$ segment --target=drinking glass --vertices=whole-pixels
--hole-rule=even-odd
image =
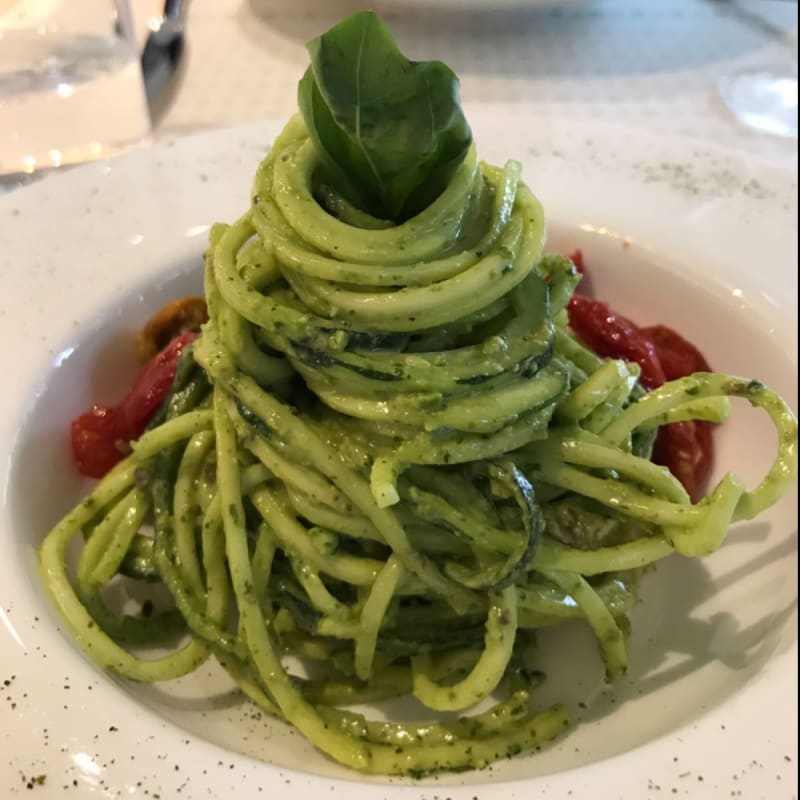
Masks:
[[[127,0],[0,0],[0,174],[28,173],[69,164],[113,156],[148,140],[150,123],[131,11]]]

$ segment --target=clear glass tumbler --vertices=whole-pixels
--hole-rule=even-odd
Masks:
[[[0,174],[33,172],[47,168],[113,156],[148,140],[150,123],[132,17],[128,0],[0,0]]]

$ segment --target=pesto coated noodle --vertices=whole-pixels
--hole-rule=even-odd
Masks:
[[[318,181],[316,149],[300,116],[290,121],[257,171],[250,208],[235,223],[213,226],[204,267],[210,321],[185,355],[160,418],[86,498],[51,531],[41,547],[41,572],[49,593],[80,645],[99,665],[136,681],[160,681],[189,673],[213,655],[253,703],[299,729],[320,751],[356,771],[406,775],[473,768],[537,747],[561,733],[569,722],[564,707],[535,708],[535,632],[580,616],[594,631],[609,679],[621,677],[627,667],[627,619],[643,568],[673,553],[702,557],[720,546],[731,523],[753,517],[778,499],[796,474],[796,421],[784,402],[760,382],[703,372],[643,393],[636,364],[601,360],[575,341],[564,310],[579,277],[569,259],[543,254],[545,221],[541,205],[513,161],[501,168],[479,163],[474,143],[443,192],[424,211],[397,225],[370,216]],[[649,461],[654,430],[668,420],[725,418],[735,395],[767,412],[779,435],[774,464],[750,492],[730,473],[696,505],[668,470]],[[104,603],[103,587],[121,579],[164,585],[174,603],[153,613],[118,615]],[[410,694],[431,711],[424,725],[369,719],[346,706]],[[73,576],[64,552],[76,536],[86,540]],[[313,679],[287,671],[287,654],[315,666]],[[154,659],[146,651],[185,632],[178,649]],[[469,710],[486,699],[493,705],[478,714]]]

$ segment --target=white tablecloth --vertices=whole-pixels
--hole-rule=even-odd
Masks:
[[[742,129],[721,104],[716,89],[719,79],[746,67],[772,63],[789,66],[797,63],[797,3],[778,0],[591,0],[541,10],[533,0],[404,0],[380,0],[369,4],[383,15],[405,52],[415,59],[443,59],[460,75],[463,103],[512,105],[568,120],[598,119],[703,140],[742,151],[750,156],[797,169],[797,143]],[[304,43],[362,4],[341,0],[192,0],[188,7],[186,54],[170,104],[157,121],[154,133],[156,140],[194,131],[292,114],[296,107],[296,85],[308,62]],[[153,0],[133,0],[140,27],[144,29],[147,16],[161,4]]]

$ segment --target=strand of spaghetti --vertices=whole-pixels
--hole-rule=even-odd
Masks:
[[[76,594],[68,577],[65,556],[67,544],[93,516],[133,483],[136,470],[142,462],[163,449],[188,438],[196,432],[208,427],[210,416],[208,412],[196,411],[174,419],[147,433],[140,439],[131,456],[115,467],[98,485],[93,493],[61,520],[41,544],[39,560],[43,581],[55,605],[80,645],[100,667],[113,669],[124,677],[151,682],[170,679],[193,672],[209,655],[207,644],[194,638],[173,654],[150,660],[142,659],[128,653],[98,627],[84,604]]]
[[[276,538],[268,525],[263,522],[257,526],[256,542],[252,557],[253,591],[256,597],[260,599],[261,605],[265,618],[271,617],[269,585],[274,561],[277,550]]]
[[[727,420],[731,411],[730,403],[728,397],[712,397],[700,400],[683,403],[649,419],[637,427],[638,431],[652,430],[664,425],[691,420],[700,420],[715,423],[721,423]]]
[[[520,419],[510,423],[493,435],[461,435],[457,437],[434,438],[428,433],[422,433],[400,445],[392,456],[380,456],[376,458],[371,469],[370,480],[373,495],[378,505],[383,508],[395,504],[399,498],[396,487],[397,479],[407,467],[412,465],[457,464],[495,458],[546,436],[547,427],[554,411],[552,405],[525,415]]]
[[[540,571],[540,573],[573,597],[593,630],[600,646],[609,680],[615,680],[626,673],[628,661],[624,635],[608,608],[585,578],[579,574],[552,570]]]
[[[722,374],[700,372],[669,383],[646,395],[623,412],[603,433],[603,437],[614,444],[652,417],[659,415],[684,402],[704,398],[723,396],[744,398],[753,406],[764,409],[775,426],[778,439],[776,457],[767,473],[754,490],[743,492],[734,513],[732,521],[750,519],[777,501],[797,475],[798,462],[797,445],[797,420],[784,401],[760,382]]]
[[[393,419],[401,423],[431,430],[442,427],[470,433],[487,434],[496,433],[511,422],[523,415],[538,411],[554,403],[566,387],[566,374],[557,365],[549,365],[528,380],[520,380],[498,390],[457,396],[441,402],[442,408],[426,408],[422,397],[402,396],[392,400],[366,400],[326,389],[324,383],[316,381],[309,375],[308,383],[329,407],[345,415],[367,420]],[[428,397],[428,405],[434,405]]]
[[[613,359],[606,362],[583,382],[573,389],[559,402],[555,417],[560,420],[578,422],[586,418],[611,397],[618,389],[622,389],[626,400],[638,376],[638,370],[631,370],[623,360]]]
[[[412,392],[463,392],[476,385],[486,389],[502,385],[502,381],[517,378],[520,371],[532,372],[549,362],[553,354],[553,327],[548,319],[522,333],[518,329],[519,317],[514,317],[487,342],[472,346],[429,352],[420,350],[412,353],[365,352],[349,350],[330,351],[318,346],[313,347],[296,341],[284,343],[287,354],[298,371],[311,366],[306,375],[326,377],[339,387],[363,393],[373,392],[385,396],[388,390],[397,394]]]
[[[239,368],[248,372],[260,385],[270,386],[291,378],[292,370],[285,358],[269,355],[263,352],[256,344],[249,323],[244,319],[226,302],[220,299],[215,318],[222,341],[229,351],[235,354],[235,360]]]
[[[231,600],[231,588],[225,556],[224,539],[220,506],[221,499],[218,491],[215,491],[213,498],[209,501],[203,518],[201,535],[203,562],[206,578],[206,591],[205,595],[207,616],[219,626],[226,621]],[[244,491],[248,492],[268,478],[268,472],[260,465],[251,465],[242,472],[242,484]],[[263,566],[268,573],[268,565],[271,561],[264,552],[265,544],[261,543],[263,537],[259,537],[254,556],[254,571],[259,566]],[[218,653],[219,647],[213,652]],[[266,583],[267,575],[263,579]]]
[[[571,595],[567,592],[554,590],[553,586],[536,583],[529,583],[523,588],[518,588],[518,608],[520,628],[527,627],[536,627],[582,616],[582,612],[575,604]],[[624,587],[618,577],[610,577],[601,584],[592,586],[595,592],[609,611],[615,618],[630,612],[637,600],[635,592]],[[531,625],[525,624],[530,618],[536,621]],[[529,616],[528,612],[534,612],[534,617]]]
[[[99,590],[86,592],[79,584],[76,588],[76,594],[89,613],[93,621],[91,627],[97,626],[118,645],[135,648],[170,647],[186,633],[186,623],[179,611],[173,608],[157,611],[146,616],[123,613],[117,613],[108,607]],[[93,651],[85,650],[89,654]]]
[[[289,511],[287,507],[272,489],[264,486],[250,493],[249,497],[254,506],[273,531],[283,549],[319,571],[350,584],[358,586],[368,586],[372,584],[381,569],[382,563],[374,559],[341,554],[327,557],[317,551],[307,535],[306,530]]]
[[[59,525],[44,540],[40,554],[40,569],[49,594],[82,649],[103,669],[111,669],[123,676],[135,680],[152,682],[170,680],[192,672],[204,662],[209,654],[206,644],[198,639],[192,639],[184,646],[172,654],[150,660],[139,658],[130,654],[98,627],[83,600],[77,596],[70,583],[66,568],[65,557],[67,546],[77,532],[65,525]]]
[[[214,284],[219,293],[242,317],[262,329],[275,333],[302,338],[312,326],[323,327],[326,321],[310,314],[301,312],[253,289],[240,275],[236,263],[236,254],[255,232],[247,213],[225,230],[213,250],[210,261],[213,270]]]
[[[426,467],[415,467],[408,470],[407,477],[415,486],[422,490],[437,494],[451,506],[462,510],[469,509],[469,516],[462,517],[464,522],[474,519],[491,526],[498,526],[500,522],[500,516],[497,509],[485,494],[464,476],[452,471],[445,474],[434,468]]]
[[[205,603],[205,610],[208,618],[222,627],[227,617],[231,601],[231,590],[224,550],[224,539],[221,516],[218,504],[214,508],[215,513],[207,513],[202,523],[201,537],[203,564],[206,580]]]
[[[290,485],[287,489],[287,499],[297,515],[303,517],[316,526],[358,539],[366,539],[377,542],[383,541],[379,532],[364,515],[340,513],[330,507],[319,503],[315,499],[295,490]]]
[[[520,175],[519,163],[509,161],[502,173],[498,170],[482,165],[487,178],[479,183],[480,192],[485,191],[487,180],[492,183],[494,199],[490,223],[480,240],[469,249],[433,260],[385,266],[373,262],[368,264],[351,262],[322,255],[289,226],[273,201],[269,198],[254,208],[252,219],[255,228],[260,236],[271,241],[278,257],[283,265],[308,277],[327,281],[375,287],[422,286],[449,278],[471,267],[487,252],[492,249],[507,223],[512,210]],[[478,206],[481,201],[480,195],[474,202]]]
[[[735,475],[728,473],[702,502],[707,509],[701,524],[685,526],[666,526],[663,533],[678,553],[687,557],[698,557],[708,555],[716,550],[722,543],[729,529],[745,490],[740,480]]]
[[[369,680],[372,675],[372,670],[379,630],[390,603],[398,587],[404,576],[405,570],[400,560],[391,555],[387,560],[373,584],[362,609],[359,622],[359,630],[354,642],[354,667],[357,677],[365,681]]]
[[[614,448],[587,432],[551,429],[547,440],[529,445],[526,449],[526,458],[540,459],[544,464],[548,461],[561,462],[595,470],[612,471],[645,489],[645,495],[671,503],[689,505],[689,496],[676,478],[667,469],[648,460]]]
[[[469,206],[468,197],[478,175],[476,152],[473,146],[456,174],[442,194],[423,212],[404,223],[381,230],[358,229],[358,236],[353,236],[355,228],[336,219],[322,209],[313,199],[312,177],[318,163],[312,140],[306,139],[287,145],[275,161],[272,175],[273,185],[268,195],[272,197],[288,222],[303,238],[320,251],[337,258],[366,264],[379,262],[387,266],[429,260],[448,246],[456,238],[463,218]]]
[[[198,556],[195,530],[196,530],[193,492],[198,474],[213,444],[213,434],[210,430],[194,435],[187,443],[175,481],[174,494],[174,546],[176,562],[180,567],[183,582],[188,590],[198,598],[203,597],[205,592],[204,581]]]
[[[434,522],[441,522],[461,537],[468,540],[478,551],[493,552],[509,555],[517,549],[518,544],[508,531],[494,526],[473,513],[468,506],[455,507],[437,494],[427,492],[411,485],[407,490],[403,490],[402,494],[418,518]]]
[[[399,746],[411,745],[424,746],[443,744],[452,744],[463,738],[484,738],[508,729],[524,720],[529,694],[526,690],[516,690],[508,699],[477,715],[470,717],[463,717],[443,723],[430,723],[416,724],[372,721],[352,712],[320,710],[323,716],[336,726],[373,741]]]
[[[590,550],[572,549],[548,540],[541,541],[530,566],[537,571],[548,569],[564,572],[573,572],[588,576],[640,568],[651,564],[672,554],[674,548],[664,536],[652,536],[614,546],[600,547]]]
[[[117,571],[134,537],[141,526],[149,506],[146,494],[137,488],[133,488],[116,503],[97,525],[93,527],[81,552],[77,570],[77,581],[85,590],[90,592],[110,579]]]
[[[583,421],[582,425],[587,431],[598,433],[605,429],[622,411],[628,405],[638,386],[638,379],[640,372],[638,365],[627,364],[628,376],[614,387],[604,401],[591,411]]]
[[[270,472],[286,486],[290,487],[333,509],[345,511],[350,507],[344,495],[317,472],[305,465],[301,465],[284,457],[262,437],[251,437],[246,439],[248,448]],[[237,432],[244,439],[243,431],[247,430],[243,420],[238,419]]]
[[[521,461],[527,474],[533,479],[591,498],[614,510],[636,519],[663,526],[684,526],[698,524],[705,516],[703,508],[684,503],[678,503],[654,497],[651,493],[613,477],[595,477],[587,471],[569,465],[555,458],[527,453]]]
[[[321,577],[320,572],[308,563],[298,558],[290,557],[292,571],[298,582],[305,592],[309,600],[316,610],[325,617],[347,624],[355,619],[355,610],[346,604],[340,601],[329,591]]]
[[[437,685],[428,675],[430,661],[427,656],[418,656],[412,660],[414,680],[412,693],[427,707],[440,711],[456,711],[470,707],[484,699],[496,689],[505,672],[513,651],[517,627],[517,587],[509,586],[499,592],[489,592],[490,603],[487,616],[484,649],[479,659],[468,676],[456,684],[448,686]]]
[[[444,280],[428,285],[372,293],[365,291],[356,292],[302,277],[299,273],[285,271],[285,276],[297,294],[315,313],[328,317],[343,316],[387,331],[415,331],[449,323],[475,312],[506,294],[526,276],[541,252],[541,242],[538,249],[525,241],[523,222],[513,216],[496,246],[473,267]],[[541,239],[543,219],[530,211],[532,221],[542,219],[538,226]]]
[[[178,515],[186,513],[186,508],[181,506],[181,500],[176,498],[173,512],[169,488],[174,478],[167,463],[168,458],[161,457],[154,471],[154,475],[151,483],[154,509],[154,555],[161,578],[191,631],[203,641],[240,656],[246,653],[245,645],[223,629],[222,625],[207,615],[207,604],[203,592],[195,594],[187,582],[185,569],[176,566],[174,520]]]

